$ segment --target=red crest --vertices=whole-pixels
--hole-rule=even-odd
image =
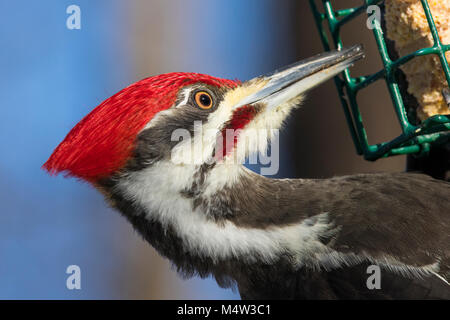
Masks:
[[[199,82],[216,86],[236,87],[237,81],[222,79],[195,73],[169,73],[148,78],[137,82],[122,90],[104,101],[80,121],[68,134],[54,151],[43,167],[53,175],[65,171],[68,175],[81,178],[91,182],[109,176],[123,167],[131,155],[134,148],[137,135],[144,127],[158,112],[170,108],[175,102],[177,94],[182,87]]]

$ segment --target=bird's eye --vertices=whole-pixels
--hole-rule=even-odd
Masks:
[[[212,107],[213,103],[213,101],[211,96],[208,92],[202,91],[198,91],[200,92],[195,93],[194,99],[197,106],[203,109],[209,109]]]

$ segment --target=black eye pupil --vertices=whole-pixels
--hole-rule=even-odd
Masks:
[[[209,106],[211,104],[211,100],[209,96],[205,94],[202,94],[200,97],[200,102],[205,106]]]

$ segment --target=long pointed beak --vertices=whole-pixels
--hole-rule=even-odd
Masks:
[[[244,86],[249,85],[258,84],[259,89],[241,100],[234,108],[257,103],[264,103],[268,109],[278,106],[295,98],[312,88],[333,77],[352,65],[358,60],[364,58],[364,53],[362,45],[356,45],[342,50],[322,53],[266,75],[255,78],[243,83]],[[261,83],[264,84],[261,89]]]

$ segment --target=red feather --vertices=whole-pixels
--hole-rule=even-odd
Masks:
[[[199,82],[216,86],[236,87],[237,81],[222,79],[195,73],[169,73],[148,78],[135,83],[117,93],[103,102],[80,121],[69,133],[42,167],[52,174],[64,172],[71,176],[75,176],[91,182],[109,176],[123,167],[131,155],[135,145],[135,140],[141,129],[159,112],[171,107],[175,101],[177,93],[182,87]]]
[[[239,108],[234,111],[232,117],[228,123],[222,131],[222,136],[223,146],[222,150],[218,150],[217,154],[220,158],[221,155],[223,158],[227,155],[230,154],[237,144],[239,131],[238,130],[242,129],[252,120],[253,120],[257,113],[256,109],[252,105],[247,105]],[[230,141],[228,141],[226,131],[232,129],[232,133],[233,139]]]

